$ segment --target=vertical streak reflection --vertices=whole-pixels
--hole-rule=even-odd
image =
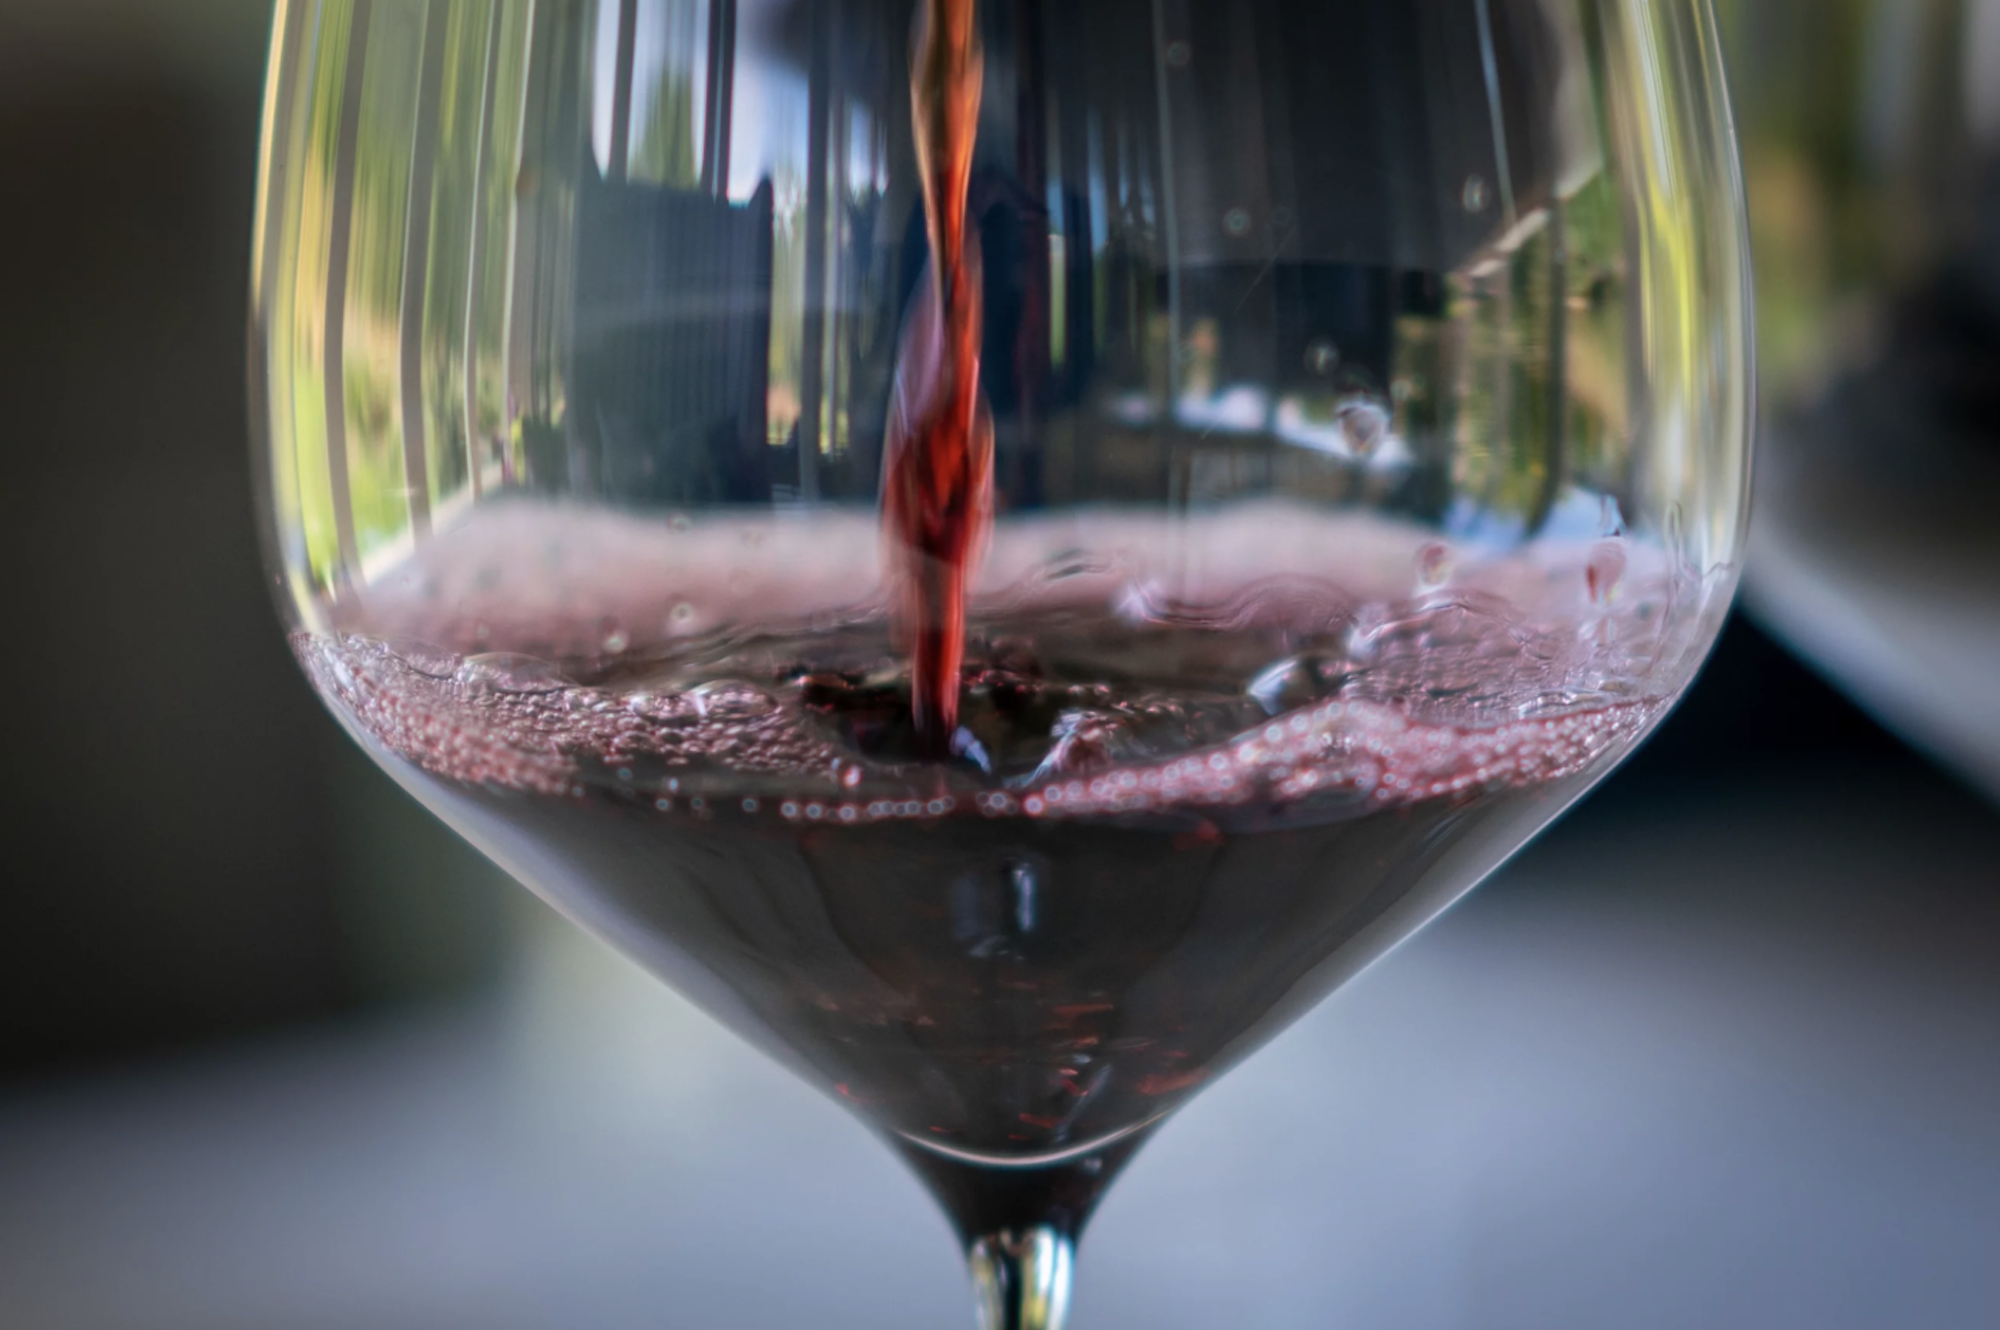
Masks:
[[[736,0],[710,0],[708,75],[706,83],[705,143],[702,156],[702,190],[718,198],[727,197],[729,184],[734,93],[733,83],[736,54]]]
[[[606,179],[615,182],[624,180],[628,171],[635,74],[638,0],[619,0],[610,145],[603,172]]]
[[[484,480],[478,402],[480,357],[479,334],[480,302],[486,259],[485,203],[497,105],[497,75],[502,35],[501,0],[491,0],[478,125],[475,140],[467,287],[462,346],[464,378],[463,391],[464,430],[470,492],[474,500],[482,496]]]
[[[345,371],[345,335],[359,133],[373,0],[353,0],[336,142],[334,183],[329,231],[329,254],[325,294],[323,354],[328,475],[337,536],[338,563],[336,581],[350,583],[360,568],[348,467]]]
[[[1169,395],[1165,413],[1169,416],[1181,397],[1182,314],[1181,253],[1178,222],[1174,132],[1169,81],[1172,69],[1168,54],[1169,41],[1164,0],[1152,0],[1161,183],[1161,198],[1155,201],[1165,237],[1170,332],[1167,369]]]
[[[406,211],[403,283],[400,317],[400,386],[405,484],[410,525],[415,539],[428,535],[431,524],[427,426],[422,375],[423,335],[429,277],[433,191],[451,4],[444,0],[432,0],[428,7],[419,60],[419,85]]]
[[[1495,165],[1505,224],[1510,231],[1518,221],[1503,102],[1489,4],[1490,0],[1474,0],[1481,55],[1482,71],[1492,131]]]
[[[508,226],[506,284],[500,343],[503,366],[503,429],[510,432],[530,402],[528,331],[518,312],[522,289],[527,282],[532,238],[523,219],[523,178],[529,167],[528,113],[533,94],[536,54],[536,36],[541,18],[536,0],[526,0],[523,18],[518,99],[512,133],[516,154],[510,170],[507,207]]]
[[[829,242],[828,157],[832,118],[832,26],[828,3],[813,3],[809,100],[803,342],[800,369],[800,414],[797,426],[800,500],[807,503],[817,499],[819,490],[818,460],[823,432],[825,329],[827,319],[826,278]]]

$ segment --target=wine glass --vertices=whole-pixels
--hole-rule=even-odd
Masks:
[[[255,270],[253,367],[272,569],[300,662],[334,713],[396,780],[526,884],[864,1118],[924,1177],[964,1239],[987,1326],[1056,1327],[1064,1319],[1075,1240],[1113,1176],[1175,1107],[1471,888],[1632,749],[1690,682],[1732,597],[1746,521],[1750,336],[1741,188],[1707,0],[533,0],[288,0],[275,27]]]
[[[1725,45],[1745,88],[1742,118],[1759,274],[1761,366],[1771,426],[1745,599],[1756,616],[1885,722],[2000,798],[2000,713],[1989,679],[2000,654],[2000,534],[1990,516],[2000,497],[2000,398],[2000,68],[2000,7],[1963,0],[1923,6],[1888,0],[1729,0],[1720,7]]]

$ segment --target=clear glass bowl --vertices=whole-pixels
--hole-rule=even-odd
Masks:
[[[1687,686],[1721,626],[1740,568],[1748,499],[1751,331],[1741,181],[1707,0],[985,0],[850,0],[289,0],[276,27],[256,258],[253,355],[272,569],[303,665],[336,713],[394,777],[518,876],[868,1119],[930,1183],[964,1235],[990,1326],[1055,1326],[1066,1305],[1071,1247],[1094,1201],[1153,1125],[1299,1012],[1453,902],[1627,754]],[[931,485],[965,516],[934,540],[905,518]],[[948,639],[938,717],[903,662]],[[944,421],[963,433],[962,472],[940,466]]]

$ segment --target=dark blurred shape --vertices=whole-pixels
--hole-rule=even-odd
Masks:
[[[774,193],[767,180],[746,205],[672,186],[587,178],[579,192],[576,352],[570,402],[581,434],[598,454],[594,470],[611,492],[661,503],[752,502],[769,498],[767,419]]]
[[[1893,771],[1918,784],[1931,785],[1939,779],[1924,761],[1803,664],[1748,617],[1739,613],[1731,618],[1705,670],[1676,711],[1649,742],[1591,797],[1590,804],[1640,804],[1679,785],[1710,779],[1722,771],[1749,771],[1768,763],[1781,767],[1800,762],[1859,765],[1880,771]]]
[[[2000,645],[2000,421],[2000,100],[2000,10],[1989,4],[1861,0],[1723,0],[1717,5],[1735,75],[1757,266],[1762,395],[1768,420],[1760,445],[1760,490],[1744,594],[1750,611],[1872,713],[2000,798],[2000,708],[1991,685]]]
[[[6,403],[6,479],[0,483],[0,556],[11,582],[11,644],[0,660],[0,692],[11,705],[0,809],[8,869],[0,949],[0,1079],[336,1016],[381,1000],[451,991],[489,968],[497,930],[483,923],[486,869],[384,782],[336,731],[297,677],[263,581],[253,518],[243,367],[260,77],[269,13],[267,4],[80,5],[71,10],[10,0],[0,4],[0,158],[8,173],[0,231],[7,275],[0,307],[0,400]],[[142,47],[124,20],[174,28],[188,40]]]

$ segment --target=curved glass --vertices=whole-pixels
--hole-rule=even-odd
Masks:
[[[989,1325],[1054,1326],[1066,1308],[1072,1246],[1098,1196],[1153,1125],[1283,1024],[1455,900],[1629,752],[1690,682],[1733,595],[1747,512],[1750,331],[1742,197],[1707,0],[373,0],[289,0],[275,35],[255,283],[255,370],[274,566],[302,664],[336,714],[396,778],[529,885],[865,1117],[923,1174],[963,1232]]]
[[[1989,678],[2000,651],[2000,439],[1993,386],[2000,378],[2000,6],[1985,0],[1729,0],[1719,6],[1729,55],[1742,77],[1744,131],[1757,256],[1764,391],[1772,425],[1748,593],[1755,614],[1884,720],[2000,797],[2000,711]]]

